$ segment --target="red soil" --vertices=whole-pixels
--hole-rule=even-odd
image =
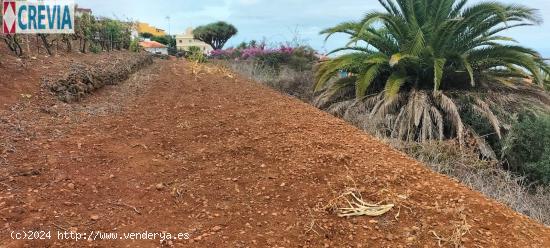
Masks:
[[[88,54],[72,53],[55,56],[36,55],[31,59],[19,59],[10,54],[5,48],[0,47],[0,109],[4,109],[10,106],[21,98],[21,94],[28,95],[36,95],[40,89],[41,79],[46,75],[53,77],[58,77],[65,73],[66,68],[77,62],[87,64],[98,63],[110,59],[116,59],[124,56],[124,52],[115,52],[108,54],[94,55],[96,54]]]
[[[55,100],[49,94],[41,93],[30,99],[21,99],[8,110],[0,112],[0,151],[5,159],[0,169],[0,247],[303,247],[429,247],[461,245],[465,247],[550,247],[550,229],[543,226],[461,185],[450,178],[434,173],[421,164],[340,120],[299,101],[279,94],[263,86],[215,73],[192,74],[192,69],[182,61],[157,61],[152,67],[143,70],[121,85],[108,87],[78,104],[66,105]],[[348,187],[356,187],[367,201],[396,204],[391,211],[380,217],[341,218],[321,208],[344,191]],[[93,231],[112,232],[188,232],[191,240],[174,240],[162,243],[158,240],[74,241],[57,239],[57,231],[64,230],[89,233]],[[9,233],[24,230],[53,231],[51,240],[12,240]],[[30,82],[29,89],[37,86],[38,74],[6,76],[1,68],[4,78]],[[56,69],[67,65],[59,63]]]

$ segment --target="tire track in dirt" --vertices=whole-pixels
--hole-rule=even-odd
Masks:
[[[213,74],[193,75],[191,68],[182,61],[159,61],[148,71],[154,75],[139,74],[120,86],[107,88],[80,104],[64,105],[68,110],[56,116],[38,111],[37,105],[51,100],[42,98],[28,104],[16,117],[33,124],[25,127],[34,135],[28,140],[18,137],[16,155],[9,157],[9,165],[1,171],[8,176],[3,182],[12,189],[2,188],[0,203],[0,219],[3,223],[0,243],[7,247],[42,247],[46,246],[79,247],[187,247],[429,247],[461,245],[465,247],[550,247],[550,230],[494,201],[489,200],[446,177],[432,172],[417,162],[379,142],[361,131],[300,101],[286,97],[257,84]],[[45,241],[35,242],[10,240],[8,231],[25,229],[118,232],[190,232],[191,239],[161,243],[157,240],[113,241]],[[395,208],[382,217],[339,218],[321,208],[350,187],[358,188],[366,201],[396,204]],[[106,105],[112,106],[99,114],[92,111]],[[2,128],[3,138],[12,135]],[[131,94],[122,93],[137,87]],[[64,135],[51,136],[58,132]]]

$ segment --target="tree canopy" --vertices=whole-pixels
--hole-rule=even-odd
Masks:
[[[171,47],[175,47],[176,45],[176,41],[174,36],[166,35],[162,36],[152,36],[149,38],[153,41],[155,41],[168,46]]]
[[[194,29],[193,34],[195,39],[202,41],[210,45],[214,50],[222,49],[229,39],[236,35],[238,31],[234,26],[225,22],[218,22],[198,27]]]
[[[151,33],[147,32],[142,32],[144,33],[140,33],[139,35],[144,38],[151,38],[155,36]]]

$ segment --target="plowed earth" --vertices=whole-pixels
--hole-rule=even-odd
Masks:
[[[550,230],[494,201],[490,200],[447,177],[432,172],[414,160],[342,121],[301,102],[254,83],[225,75],[217,71],[198,73],[183,61],[159,61],[117,86],[107,86],[78,104],[63,104],[45,92],[18,101],[0,113],[1,152],[0,197],[0,247],[439,247],[550,247]],[[356,188],[367,202],[396,205],[391,211],[379,217],[340,218],[323,207],[350,188]],[[151,232],[190,233],[189,240],[58,240],[57,231],[94,232]],[[24,230],[52,231],[52,240],[13,240],[10,232]]]

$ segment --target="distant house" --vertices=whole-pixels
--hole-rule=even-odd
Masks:
[[[137,31],[139,34],[144,33],[149,33],[155,36],[165,36],[166,34],[165,30],[149,25],[148,23],[138,22],[137,25]]]
[[[167,46],[158,42],[149,40],[144,40],[146,41],[141,41],[139,44],[144,50],[153,54],[157,54],[168,55],[168,50]]]
[[[188,28],[185,33],[180,35],[176,35],[176,46],[178,50],[183,51],[188,51],[190,47],[198,47],[206,54],[210,53],[213,50],[211,46],[203,42],[196,39],[194,39],[193,32],[193,28]]]
[[[75,9],[75,14],[77,17],[81,17],[82,15],[87,14],[91,16],[93,14],[91,9],[87,8],[81,8],[77,6]]]

